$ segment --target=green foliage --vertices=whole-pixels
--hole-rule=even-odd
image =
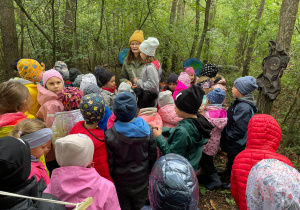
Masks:
[[[200,192],[203,196],[204,195],[206,194],[206,188],[202,185],[199,186]]]

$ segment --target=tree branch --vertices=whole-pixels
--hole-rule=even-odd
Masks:
[[[22,5],[19,1],[20,0],[15,0],[16,3],[22,11],[26,16],[35,26],[44,36],[51,45],[52,46],[53,46],[53,42],[52,41],[42,28],[34,21],[26,11]]]

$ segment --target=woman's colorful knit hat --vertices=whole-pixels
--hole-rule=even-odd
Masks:
[[[19,75],[23,78],[27,80],[33,80],[38,77],[38,76],[43,70],[43,68],[36,60],[32,59],[20,59],[17,65],[18,72],[19,70]]]
[[[105,104],[104,97],[100,94],[93,93],[91,94],[86,95],[81,99],[80,106],[80,110],[82,115],[84,119],[87,124],[93,124],[97,123],[103,118],[105,113],[105,109],[106,105]]]
[[[213,64],[208,63],[210,64],[205,64],[203,69],[201,70],[200,75],[202,76],[206,76],[210,78],[212,78],[216,76],[218,72],[218,68],[217,65]]]
[[[75,87],[68,87],[60,91],[57,95],[58,95],[58,99],[62,102],[64,107],[64,111],[68,111],[72,110],[79,109],[79,107],[81,99],[83,96],[84,95],[82,91]]]

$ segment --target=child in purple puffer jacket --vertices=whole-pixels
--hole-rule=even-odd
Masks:
[[[213,163],[213,156],[217,154],[220,144],[221,133],[227,123],[227,114],[226,110],[222,108],[222,103],[226,96],[225,91],[218,88],[211,91],[207,94],[206,105],[204,112],[205,117],[214,127],[211,132],[211,137],[206,145],[203,146],[203,152],[202,157],[199,164],[209,177],[210,183],[204,186],[207,188],[205,189],[212,190],[216,188],[221,187],[222,183],[218,176],[218,175]]]

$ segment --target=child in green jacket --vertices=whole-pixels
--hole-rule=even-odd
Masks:
[[[210,133],[213,127],[207,120],[206,118],[201,115],[197,115],[197,111],[201,105],[203,96],[205,93],[201,87],[197,85],[192,85],[191,87],[182,91],[176,96],[175,101],[175,110],[178,117],[185,118],[179,122],[176,128],[159,127],[153,129],[154,134],[156,138],[157,145],[161,151],[163,155],[170,153],[175,153],[180,155],[186,158],[190,162],[194,169],[196,171],[202,155],[202,148],[208,141],[210,137]],[[165,140],[164,136],[169,138]]]

